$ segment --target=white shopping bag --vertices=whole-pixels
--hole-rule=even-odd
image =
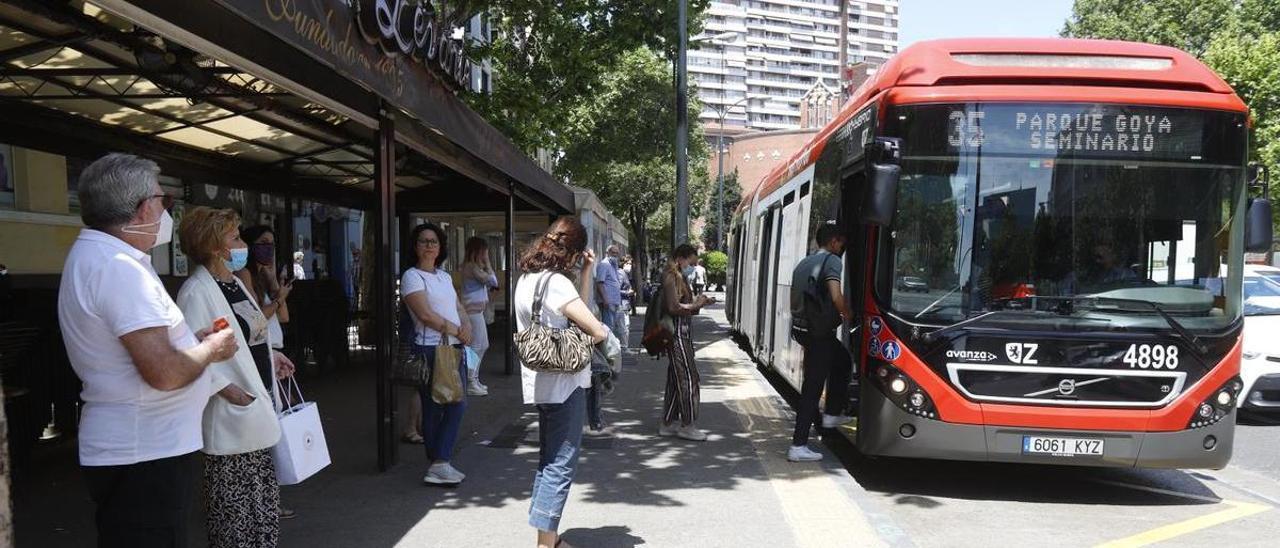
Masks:
[[[272,448],[277,480],[280,485],[291,485],[299,483],[313,475],[331,463],[326,441],[316,403],[305,401],[295,380],[292,376],[285,381],[292,389],[297,398],[292,406],[279,412],[278,416],[281,429],[281,440]],[[283,402],[287,393],[281,381],[276,379],[276,395]]]

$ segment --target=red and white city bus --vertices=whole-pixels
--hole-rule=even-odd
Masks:
[[[852,353],[858,383],[854,442],[863,454],[946,459],[1113,466],[1221,468],[1231,455],[1241,355],[1243,253],[1271,243],[1270,204],[1247,196],[1247,108],[1229,86],[1199,61],[1177,49],[1137,43],[1049,39],[968,39],[925,42],[906,48],[853,94],[842,113],[799,152],[747,192],[732,224],[727,312],[757,359],[798,389],[802,381],[802,348],[789,336],[791,271],[798,260],[815,249],[814,234],[821,223],[836,220],[849,231],[843,281],[852,309],[864,313],[841,332]]]

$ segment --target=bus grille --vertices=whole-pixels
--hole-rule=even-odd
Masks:
[[[967,397],[975,401],[1082,407],[1139,407],[1152,408],[1166,405],[1180,394],[1186,381],[1186,373],[1181,371],[1168,371],[1113,369],[949,363],[947,367],[951,382]]]

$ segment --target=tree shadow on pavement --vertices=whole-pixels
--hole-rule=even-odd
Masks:
[[[644,539],[633,534],[631,529],[626,526],[606,526],[591,529],[583,528],[577,528],[562,532],[561,536],[567,542],[579,548],[632,548],[645,544]]]

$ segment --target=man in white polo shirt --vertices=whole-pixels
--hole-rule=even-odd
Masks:
[[[171,240],[173,227],[167,210],[171,202],[158,185],[159,170],[154,162],[124,154],[110,154],[89,165],[79,177],[79,197],[84,228],[68,255],[62,275],[58,306],[61,329],[71,365],[83,383],[83,407],[78,436],[80,462],[95,504],[99,547],[178,547],[187,545],[186,523],[198,476],[195,453],[202,448],[201,418],[213,388],[205,366],[232,357],[237,349],[233,330],[199,326],[203,341],[198,341],[151,265],[147,251]]]

